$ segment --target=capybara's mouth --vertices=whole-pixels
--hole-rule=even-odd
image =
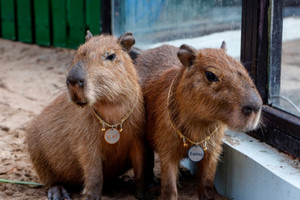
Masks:
[[[71,101],[77,105],[81,107],[82,107],[86,106],[89,102],[88,99],[87,99],[80,94],[73,92],[68,93],[70,94]]]
[[[77,95],[74,95],[72,98],[72,102],[81,107],[82,107],[86,106],[89,102],[85,99],[80,98],[79,99]]]

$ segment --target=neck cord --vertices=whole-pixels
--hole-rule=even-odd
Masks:
[[[99,121],[102,126],[102,130],[104,133],[105,129],[105,126],[112,128],[114,128],[118,126],[120,126],[119,132],[122,132],[123,131],[122,126],[123,124],[129,117],[133,112],[136,107],[138,100],[138,95],[133,106],[129,112],[122,118],[120,122],[113,124],[109,124],[103,120],[97,112],[93,109],[92,109],[94,114]]]
[[[176,78],[177,80],[177,76],[176,75],[174,79],[173,79],[169,89],[167,101],[168,113],[169,119],[172,127],[180,137],[183,141],[183,146],[186,147],[188,146],[187,141],[194,145],[198,146],[199,145],[203,144],[203,150],[206,151],[207,149],[207,141],[209,141],[212,135],[218,131],[219,127],[217,126],[213,132],[208,136],[202,140],[198,142],[196,142],[188,138],[182,134],[180,130],[176,127],[171,118],[170,113],[169,106],[170,108],[170,97],[172,93],[173,85]]]

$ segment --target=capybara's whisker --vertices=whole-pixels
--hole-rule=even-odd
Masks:
[[[52,98],[53,97],[54,97],[58,95],[59,94],[61,94],[67,91],[67,90],[66,86],[61,86],[56,88],[53,90]]]

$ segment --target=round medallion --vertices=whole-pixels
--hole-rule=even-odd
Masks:
[[[106,131],[104,135],[104,137],[107,143],[112,144],[114,144],[118,142],[120,138],[120,134],[118,130],[115,128],[111,128],[107,130]]]
[[[202,148],[199,146],[198,146],[195,145],[191,147],[188,151],[188,156],[190,160],[194,162],[198,162],[202,160],[204,156],[204,152]]]

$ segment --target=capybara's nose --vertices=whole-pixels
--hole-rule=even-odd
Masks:
[[[253,112],[255,113],[259,111],[260,108],[256,105],[249,105],[251,104],[244,106],[243,105],[242,110],[243,114],[247,116],[251,115]]]
[[[84,87],[85,83],[85,74],[84,70],[82,66],[82,63],[78,62],[80,63],[77,63],[73,66],[68,75],[67,78],[66,82],[67,86],[71,85],[73,86],[78,85],[80,87]]]
[[[242,108],[242,113],[247,116],[251,115],[253,113],[257,113],[262,107],[262,102],[261,98],[256,92],[252,92],[249,99],[248,98],[248,102],[243,105]]]

